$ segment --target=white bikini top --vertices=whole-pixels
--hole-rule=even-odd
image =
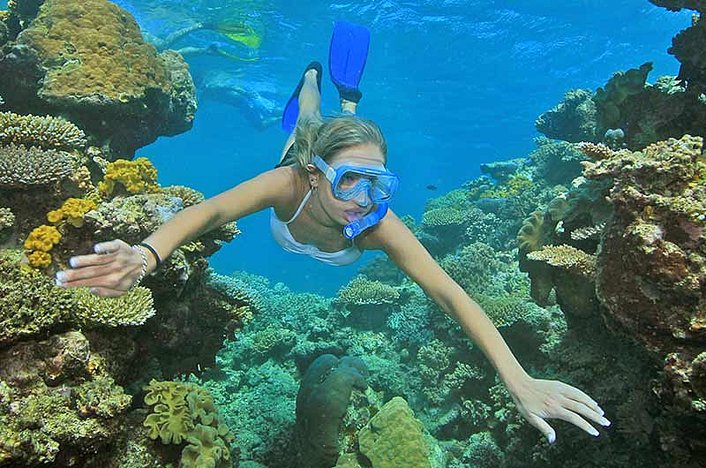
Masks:
[[[278,244],[285,250],[295,253],[308,255],[324,263],[336,266],[348,265],[354,262],[362,255],[362,251],[353,244],[351,247],[335,252],[323,252],[314,245],[301,243],[294,239],[287,225],[294,221],[301,212],[313,191],[309,190],[291,219],[285,222],[278,219],[273,207],[271,211],[270,224],[273,237]]]

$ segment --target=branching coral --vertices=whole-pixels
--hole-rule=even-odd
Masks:
[[[0,143],[27,146],[25,147],[36,146],[46,149],[71,150],[83,148],[86,143],[86,137],[83,131],[72,123],[62,118],[48,116],[20,115],[10,112],[0,112]]]
[[[614,152],[611,148],[601,143],[579,142],[577,145],[578,148],[584,155],[593,160],[600,160],[609,158],[613,156]]]
[[[34,147],[27,148],[23,146],[9,145],[0,147],[0,188],[30,188],[36,186],[47,185],[57,182],[71,174],[72,170],[69,159],[64,153],[53,150],[44,150]]]
[[[110,163],[107,166],[103,181],[99,182],[98,188],[102,195],[107,197],[113,195],[119,184],[130,194],[145,193],[152,193],[160,190],[157,181],[157,171],[149,160],[143,156],[133,161],[121,159]]]

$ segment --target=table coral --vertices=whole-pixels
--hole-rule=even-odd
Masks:
[[[577,274],[590,280],[595,276],[596,270],[596,257],[569,245],[560,245],[558,246],[544,246],[541,250],[530,252],[527,257],[529,260],[541,261],[553,266],[571,273]]]
[[[26,148],[25,146],[12,144],[5,146],[0,146],[0,188],[16,188],[23,189],[52,184],[57,182],[71,175],[72,169],[68,156],[64,153],[53,150],[45,150],[35,147]]]
[[[358,276],[353,279],[345,286],[339,290],[336,300],[345,306],[378,305],[393,304],[399,299],[400,295],[396,288],[390,286],[378,281],[371,281],[362,276]]]
[[[83,131],[69,121],[59,117],[26,115],[20,115],[10,112],[0,112],[0,143],[29,146],[37,146],[45,149],[70,150],[83,148],[86,144],[86,137]]]

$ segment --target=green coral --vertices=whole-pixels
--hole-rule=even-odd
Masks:
[[[393,304],[397,302],[400,296],[397,289],[378,281],[372,281],[362,276],[357,276],[339,291],[335,300],[345,306],[376,305]]]
[[[424,438],[423,426],[414,416],[406,401],[400,397],[395,397],[384,405],[380,410],[371,420],[368,425],[359,432],[359,440],[360,452],[367,457],[375,468],[396,468],[404,466],[410,468],[422,468],[431,467],[429,448]]]
[[[152,413],[148,415],[143,424],[149,428],[149,438],[154,439],[159,438],[163,444],[186,444],[182,452],[181,467],[214,467],[221,466],[230,461],[230,444],[234,437],[225,424],[209,392],[196,384],[166,381],[160,382],[153,379],[146,387],[145,403],[152,406]]]
[[[92,293],[86,288],[76,288],[70,290],[75,305],[73,315],[75,322],[83,326],[116,326],[140,325],[155,314],[152,294],[149,289],[139,286],[131,289],[126,293],[118,297],[112,298],[103,298]]]

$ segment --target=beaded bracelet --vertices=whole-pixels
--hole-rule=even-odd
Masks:
[[[162,260],[159,255],[155,248],[149,244],[145,242],[142,242],[137,245],[144,247],[150,251],[150,252],[154,257],[156,262],[156,266],[155,269],[159,268],[162,262]]]
[[[131,288],[135,287],[143,280],[147,273],[147,257],[145,251],[138,245],[134,245],[130,247],[139,253],[142,259],[142,266],[141,270],[140,275],[136,281],[132,284]]]

